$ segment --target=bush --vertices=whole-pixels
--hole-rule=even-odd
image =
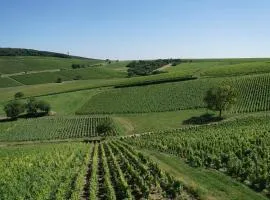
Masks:
[[[33,98],[29,98],[26,104],[26,109],[28,114],[33,115],[35,115],[37,113],[38,109],[39,102],[34,98],[32,97]]]
[[[71,68],[72,66],[72,69],[85,68],[85,65],[83,64],[72,64]],[[90,66],[88,65],[87,65],[88,67]]]
[[[23,97],[24,95],[24,93],[20,92],[16,92],[18,93],[15,93],[14,97],[15,99],[19,99]]]
[[[74,80],[78,80],[82,79],[82,76],[81,75],[77,75],[72,79]]]
[[[112,132],[113,132],[113,125],[111,121],[106,121],[104,122],[103,122],[97,125],[96,130],[98,134],[103,135],[107,135]]]
[[[37,106],[39,110],[43,111],[44,112],[49,113],[49,112],[51,109],[51,107],[49,103],[42,100],[38,102],[38,106]]]
[[[4,110],[7,116],[7,117],[15,119],[16,118],[20,115],[19,114],[23,113],[25,110],[25,105],[18,101],[12,101],[5,105]]]
[[[61,78],[57,78],[56,83],[62,83],[62,79]]]

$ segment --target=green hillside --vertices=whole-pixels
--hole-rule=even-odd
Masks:
[[[104,61],[96,59],[92,59],[75,56],[71,56],[66,54],[51,52],[45,51],[41,51],[30,49],[8,48],[0,48],[0,74],[9,74],[22,73],[37,72],[45,70],[53,70],[70,69],[72,64],[77,64],[84,65],[87,67],[98,64],[104,63]]]
[[[167,83],[156,85],[152,85],[141,87],[134,87],[115,89],[101,93],[95,96],[86,103],[77,113],[81,114],[106,113],[106,114],[113,113],[129,113],[152,112],[172,111],[179,110],[200,108],[205,106],[203,99],[207,90],[214,86],[224,82],[228,82],[234,85],[238,92],[237,96],[238,100],[237,104],[233,108],[232,112],[250,112],[266,110],[270,109],[269,99],[270,97],[270,77],[268,73],[264,75],[247,76],[228,78],[210,78],[171,83]]]

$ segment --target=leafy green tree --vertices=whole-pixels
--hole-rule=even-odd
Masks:
[[[232,86],[228,85],[222,85],[216,88],[212,88],[208,90],[204,99],[208,109],[216,111],[219,111],[219,117],[222,117],[222,111],[229,109],[232,105],[236,103],[236,94],[235,90]]]
[[[25,110],[25,105],[18,101],[13,101],[9,102],[9,103],[5,105],[4,110],[7,116],[8,117],[14,119],[16,119],[19,115],[20,114],[24,112]]]
[[[35,115],[38,111],[39,107],[39,103],[35,98],[31,97],[32,98],[29,98],[26,104],[26,110],[28,114]]]
[[[16,92],[18,93],[15,93],[14,97],[15,99],[19,99],[23,97],[24,95],[24,93],[20,92]]]
[[[42,101],[38,101],[38,106],[37,104],[38,109],[44,112],[48,113],[51,109],[51,107],[49,103],[45,101],[41,100]]]
[[[103,122],[97,125],[96,130],[98,134],[103,135],[111,133],[113,130],[113,126],[112,122],[108,121],[104,121],[106,122]]]

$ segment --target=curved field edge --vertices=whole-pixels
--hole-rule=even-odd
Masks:
[[[126,137],[122,137],[122,140],[131,145],[137,146],[139,148],[148,149],[152,151],[161,152],[174,155],[181,159],[186,161],[191,167],[205,167],[208,169],[215,169],[220,171],[242,183],[247,185],[256,191],[260,191],[264,194],[269,195],[269,182],[267,176],[269,156],[268,157],[269,147],[269,120],[270,114],[256,118],[252,117],[238,119],[218,124],[199,126],[153,133],[148,133]]]

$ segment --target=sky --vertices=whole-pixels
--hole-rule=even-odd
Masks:
[[[244,57],[270,57],[270,0],[264,0],[67,0],[0,0],[0,47],[28,48],[40,50],[52,51],[93,58],[116,59],[124,60],[133,59],[180,58],[221,58]]]

